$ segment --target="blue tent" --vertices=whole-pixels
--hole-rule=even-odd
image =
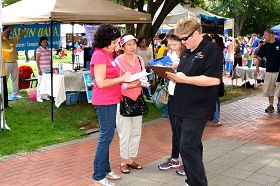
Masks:
[[[272,28],[273,31],[275,36],[276,40],[280,40],[280,24],[278,25],[277,25],[273,27]]]
[[[273,32],[276,33],[280,33],[280,24],[278,25],[277,25],[273,27],[272,28]]]

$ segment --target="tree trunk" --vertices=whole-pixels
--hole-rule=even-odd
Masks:
[[[126,24],[126,33],[130,34],[135,35],[135,29],[134,24]],[[132,0],[124,0],[123,4],[125,4],[123,5],[131,8],[134,9],[134,1]]]
[[[168,0],[164,1],[165,0],[158,0],[154,2],[152,1],[154,0],[149,0],[148,3],[148,14],[149,12],[152,16],[152,19],[162,3],[164,2],[163,8],[162,9],[159,15],[151,27],[151,24],[143,24],[143,25],[137,32],[137,36],[144,37],[148,39],[148,41],[151,41],[151,39],[156,33],[158,29],[161,25],[165,18],[174,8],[176,6],[181,2],[183,1],[181,0],[171,0],[173,1]]]

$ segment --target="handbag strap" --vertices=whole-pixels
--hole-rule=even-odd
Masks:
[[[138,61],[140,65],[141,69],[142,72],[143,68],[139,57],[137,54]]]

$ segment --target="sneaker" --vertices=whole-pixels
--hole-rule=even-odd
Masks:
[[[94,184],[92,185],[97,186],[115,186],[115,184],[111,182],[106,178],[103,179],[98,181],[97,180],[93,180]]]
[[[280,103],[278,103],[277,106],[277,112],[280,113]]]
[[[42,99],[48,101],[51,99],[49,97],[45,97],[45,98]]]
[[[219,127],[223,125],[219,122],[214,122],[214,126],[213,124],[214,127]]]
[[[44,101],[40,98],[37,98],[38,103],[39,102],[43,102]]]
[[[176,173],[181,176],[186,176],[186,174],[184,170],[184,168],[182,165],[177,171],[176,169]]]
[[[120,179],[120,176],[115,173],[112,171],[108,173],[107,172],[106,178],[110,180],[116,180]]]
[[[270,105],[265,109],[266,114],[267,113],[273,113],[274,111],[274,107]]]
[[[158,166],[159,169],[162,170],[168,170],[173,168],[176,169],[180,167],[181,166],[179,160],[175,160],[171,158],[168,158],[167,161],[159,165]]]

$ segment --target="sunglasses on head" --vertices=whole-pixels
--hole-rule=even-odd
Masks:
[[[196,30],[195,30],[187,36],[185,37],[180,37],[178,38],[182,41],[186,41],[193,35]]]

